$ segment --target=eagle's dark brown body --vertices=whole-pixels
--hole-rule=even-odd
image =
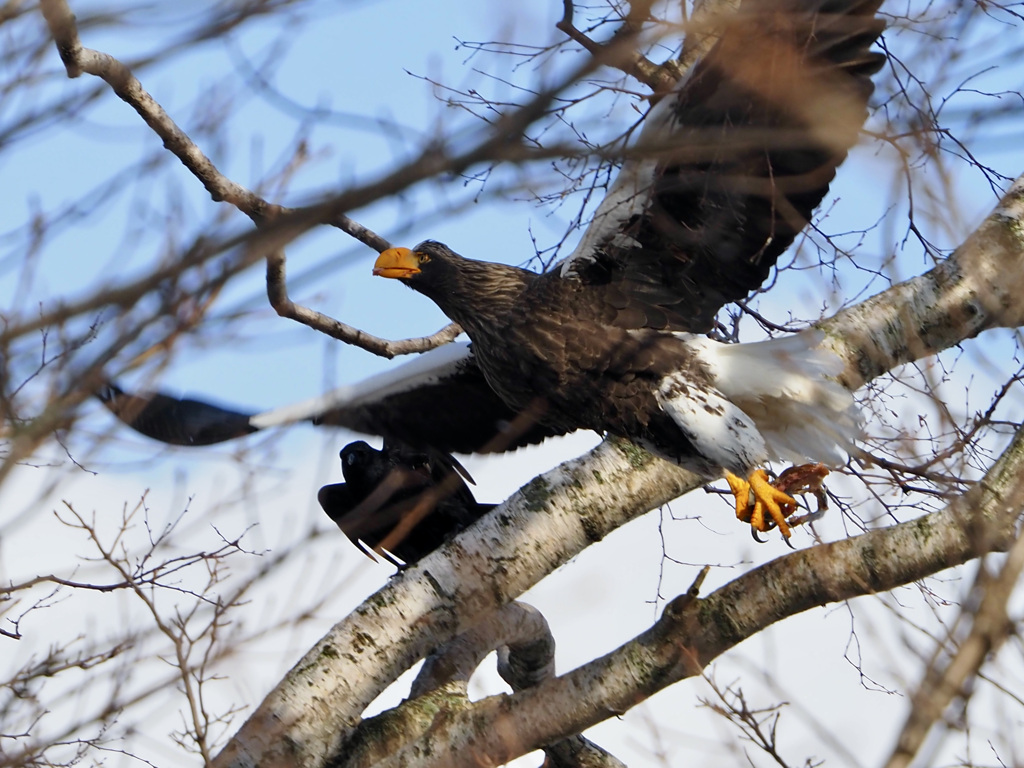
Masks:
[[[764,282],[776,261],[810,220],[866,118],[873,76],[885,59],[870,49],[885,25],[873,16],[881,0],[742,0],[735,14],[723,23],[720,39],[672,93],[663,96],[647,115],[637,145],[652,150],[652,158],[626,161],[575,251],[554,271],[538,275],[517,268],[465,259],[438,242],[427,241],[411,249],[388,249],[377,261],[374,274],[397,279],[430,298],[467,332],[485,380],[506,404],[558,432],[585,428],[627,437],[674,461],[708,475],[748,473],[772,456],[839,459],[856,429],[850,396],[825,377],[837,373],[837,358],[820,346],[821,336],[812,332],[730,350],[702,339],[723,304],[743,299]]]
[[[434,276],[415,287],[434,300],[447,315],[462,326],[473,342],[473,353],[489,384],[507,404],[561,433],[583,428],[615,434],[653,447],[661,454],[677,460],[693,456],[693,447],[659,405],[655,392],[660,382],[670,374],[684,370],[698,380],[710,383],[705,368],[678,334],[648,329],[627,329],[611,325],[580,286],[551,274],[541,275],[509,266],[463,259],[440,243],[426,242],[416,250],[430,256]]]

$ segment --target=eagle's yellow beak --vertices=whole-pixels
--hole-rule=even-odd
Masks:
[[[389,278],[408,278],[420,272],[418,256],[408,248],[399,247],[386,250],[380,254],[373,267],[373,275]]]

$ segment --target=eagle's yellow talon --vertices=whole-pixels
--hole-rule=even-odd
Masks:
[[[763,532],[768,529],[765,517],[766,510],[785,538],[789,538],[791,534],[790,528],[786,521],[786,517],[790,516],[797,508],[796,500],[788,494],[774,487],[770,482],[765,470],[755,470],[749,478],[749,484],[755,498],[754,509],[751,514],[751,525]]]
[[[726,472],[726,479],[736,500],[736,510],[737,518],[750,524],[754,529],[763,532],[769,529],[772,524],[777,525],[784,537],[789,538],[792,533],[785,519],[796,510],[797,504],[793,497],[773,486],[764,470],[754,470],[747,481],[730,472]]]
[[[735,498],[736,515],[739,520],[743,522],[750,522],[752,507],[750,501],[750,484],[742,478],[726,470],[725,477]]]

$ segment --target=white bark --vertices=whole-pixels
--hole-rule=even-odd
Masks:
[[[1024,176],[1017,179],[992,213],[951,257],[924,274],[909,280],[840,313],[820,325],[830,337],[832,347],[847,363],[842,381],[851,391],[901,364],[928,356],[996,327],[1019,327],[1024,323],[1024,181]]]
[[[831,544],[815,546],[784,556],[745,574],[702,600],[689,593],[670,602],[654,627],[603,657],[513,696],[493,696],[455,713],[413,743],[377,764],[377,768],[401,767],[474,768],[480,765],[499,765],[555,739],[575,733],[625,711],[666,686],[699,673],[712,659],[773,623],[813,607],[894,588],[994,550],[1006,550],[1013,541],[1016,522],[1024,505],[1024,432],[1022,428],[984,481],[940,512]]]

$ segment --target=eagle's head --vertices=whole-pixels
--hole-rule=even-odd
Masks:
[[[429,286],[437,285],[451,279],[456,272],[460,271],[459,267],[467,261],[445,245],[436,241],[426,240],[413,249],[401,247],[391,248],[382,252],[374,265],[373,275],[401,280],[414,289],[426,293]]]
[[[433,300],[449,318],[461,324],[468,330],[473,326],[475,317],[482,316],[490,320],[493,314],[514,303],[529,280],[536,276],[531,272],[502,264],[466,259],[441,243],[429,240],[421,243],[414,248],[391,248],[381,253],[373,268],[373,275],[399,280],[409,287]]]

